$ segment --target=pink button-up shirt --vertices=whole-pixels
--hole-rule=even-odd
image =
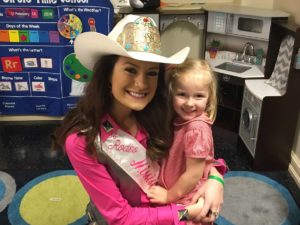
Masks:
[[[70,161],[80,180],[91,199],[108,224],[113,225],[137,225],[141,224],[148,225],[163,225],[186,224],[183,222],[178,222],[178,210],[184,208],[175,204],[171,204],[163,206],[159,206],[155,207],[151,206],[148,200],[142,190],[138,193],[132,193],[132,195],[139,195],[143,206],[132,207],[123,196],[112,177],[108,172],[106,167],[88,154],[86,150],[86,145],[85,136],[81,135],[79,136],[75,131],[66,138],[65,148]],[[107,133],[101,126],[101,138],[104,142],[109,135],[113,134],[116,129],[120,129],[120,126],[107,114],[102,120],[102,122],[107,120],[114,128]],[[140,143],[146,147],[147,139],[147,135],[143,128],[137,132],[136,138]]]

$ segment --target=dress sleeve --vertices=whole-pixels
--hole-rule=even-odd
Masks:
[[[155,207],[146,206],[140,207],[131,207],[123,197],[115,183],[107,171],[104,165],[100,163],[94,158],[88,155],[86,151],[86,144],[84,136],[79,136],[75,133],[68,135],[66,140],[65,147],[68,156],[71,163],[86,191],[101,214],[110,225],[131,225],[135,224],[156,225],[184,225],[185,223],[178,221],[178,210],[184,207],[173,204]]]
[[[213,140],[211,126],[208,124],[202,121],[196,121],[196,125],[194,121],[192,125],[188,127],[184,137],[184,141],[185,155],[186,157],[197,158],[205,158],[209,156],[212,156],[213,152]]]

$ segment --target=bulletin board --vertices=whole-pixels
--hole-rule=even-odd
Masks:
[[[74,107],[82,94],[85,86],[92,76],[92,72],[88,70],[79,63],[74,53],[74,41],[80,33],[90,31],[99,32],[104,34],[108,34],[112,28],[113,12],[113,8],[109,0],[0,0],[0,111],[0,115],[32,115],[63,116],[69,109]]]

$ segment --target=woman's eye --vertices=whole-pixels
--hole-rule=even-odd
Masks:
[[[185,96],[185,93],[183,92],[180,92],[176,93],[176,96]]]
[[[158,71],[150,71],[146,74],[149,76],[158,76]]]
[[[136,69],[132,68],[125,68],[125,71],[131,74],[135,74],[136,73]]]

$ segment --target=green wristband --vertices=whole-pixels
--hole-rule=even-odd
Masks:
[[[218,181],[219,182],[224,186],[224,180],[221,178],[217,176],[211,175],[207,178],[209,179],[213,179]]]

